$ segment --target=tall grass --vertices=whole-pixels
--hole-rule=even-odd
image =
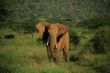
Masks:
[[[39,40],[36,39],[38,39],[38,35],[34,34],[34,37],[31,36],[31,34],[20,34],[16,32],[10,31],[12,32],[8,32],[9,30],[8,31],[3,29],[2,31],[1,29],[1,33],[2,33],[0,36],[2,36],[4,37],[0,38],[0,40],[3,42],[0,42],[0,69],[1,70],[0,73],[6,73],[4,72],[10,73],[14,73],[12,72],[17,73],[41,73],[45,72],[54,73],[52,72],[59,73],[67,73],[68,70],[65,68],[61,68],[60,70],[60,65],[54,64],[55,63],[50,63],[48,60],[45,44]],[[4,33],[7,34],[11,34],[15,35],[15,38],[11,39],[6,39],[4,36],[5,36]]]
[[[97,73],[102,72],[106,70],[106,73],[109,72],[108,67],[109,65],[109,61],[108,63],[109,57],[109,55],[97,54],[91,53],[90,47],[89,46],[85,46],[86,44],[90,44],[89,42],[94,36],[94,32],[93,32],[90,30],[83,28],[75,28],[73,29],[72,29],[70,33],[71,33],[70,38],[71,40],[71,35],[75,35],[72,33],[75,32],[77,33],[77,36],[80,40],[78,44],[76,45],[72,45],[74,44],[70,42],[70,62],[65,63],[67,62],[62,61],[58,63],[53,63],[49,62],[45,45],[42,41],[38,39],[40,37],[36,34],[38,33],[33,33],[33,37],[32,38],[31,34],[21,34],[10,29],[0,29],[0,49],[0,72],[3,73]],[[11,34],[15,36],[14,38],[5,38],[6,35],[8,35]],[[106,65],[107,63],[108,65]]]

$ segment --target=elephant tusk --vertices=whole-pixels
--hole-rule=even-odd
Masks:
[[[58,48],[58,45],[56,43],[56,48]]]
[[[50,42],[47,42],[47,47],[49,43]]]

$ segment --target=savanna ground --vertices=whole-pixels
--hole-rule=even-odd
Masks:
[[[81,66],[82,65],[75,64],[77,63],[70,61],[72,62],[67,63],[65,62],[61,62],[57,64],[52,63],[51,64],[48,60],[45,44],[43,44],[41,40],[37,40],[38,38],[37,32],[36,34],[35,32],[33,38],[31,34],[20,34],[11,30],[12,29],[0,29],[1,30],[0,33],[1,38],[0,39],[0,68],[1,71],[5,71],[2,73],[5,73],[6,70],[6,73],[80,73],[85,72],[83,73],[87,72],[88,73],[88,70],[89,68]],[[15,37],[11,39],[8,39],[3,36],[7,35],[8,34],[13,34]],[[69,48],[72,48],[72,51],[70,51],[71,54],[75,54],[78,50],[74,49],[76,48],[71,47]],[[90,69],[92,73],[94,73],[94,70]],[[89,37],[88,35],[87,37]]]
[[[77,57],[78,55],[81,51],[86,43],[88,43],[88,40],[93,37],[93,32],[88,30],[89,29],[78,28],[74,28],[74,30],[70,30],[78,33],[77,34],[80,38],[81,36],[78,46],[73,45],[75,44],[70,43],[70,62],[68,62],[60,61],[60,62],[56,64],[57,63],[50,63],[48,60],[45,44],[40,40],[38,39],[39,37],[37,33],[35,31],[33,34],[33,38],[31,34],[25,34],[16,32],[11,29],[0,29],[0,73],[97,73],[95,69],[90,65],[96,65],[95,60],[94,62],[96,55],[90,54],[89,52],[84,55],[85,59],[80,61],[79,61]],[[9,35],[14,35],[10,37],[9,36]],[[97,55],[98,56],[100,57],[100,55]],[[7,37],[8,34],[8,39]],[[80,56],[79,58],[81,58]],[[87,66],[86,64],[87,62]]]

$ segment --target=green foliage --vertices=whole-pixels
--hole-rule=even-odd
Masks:
[[[102,27],[98,29],[93,37],[90,41],[92,43],[90,43],[92,48],[90,48],[94,51],[92,52],[99,53],[109,53],[110,51],[109,49],[110,45],[109,47],[110,41],[109,42],[110,35],[109,31],[110,32],[109,26],[104,26],[106,27]]]
[[[79,23],[78,22],[79,26],[90,29],[96,29],[103,26],[108,25],[110,25],[110,19],[109,21],[110,17],[106,16],[102,17],[96,17],[86,20],[83,21]]]
[[[70,42],[72,42],[72,44],[77,45],[78,45],[78,44],[80,41],[80,39],[78,35],[75,31],[72,31],[69,33],[70,37]]]
[[[98,29],[96,31],[94,35],[85,45],[84,47],[83,45],[83,48],[81,52],[80,52],[78,56],[79,62],[78,63],[84,66],[92,67],[93,69],[97,71],[97,73],[101,73],[106,72],[104,73],[109,73],[110,71],[108,68],[110,65],[109,59],[110,55],[109,52],[110,54],[110,48],[109,50],[110,44],[109,46],[110,42],[109,40],[110,36],[110,32],[109,34],[110,31],[109,26],[104,26],[106,27],[101,27]]]

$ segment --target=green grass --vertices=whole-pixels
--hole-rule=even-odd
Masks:
[[[67,63],[62,61],[57,64],[55,63],[50,63],[48,60],[45,44],[43,44],[43,42],[39,40],[37,40],[38,38],[38,36],[35,32],[33,37],[32,38],[31,34],[18,34],[18,33],[13,31],[9,29],[0,29],[1,30],[0,33],[1,38],[0,39],[0,71],[1,69],[0,73],[96,73],[95,70],[90,67],[77,64],[78,63],[72,62],[73,61]],[[75,47],[76,48],[70,51],[70,56],[75,55],[81,51],[81,47],[82,49],[84,42],[85,44],[87,40],[91,34],[87,33],[89,34],[86,33],[87,36],[86,37],[87,39],[82,38],[81,39],[81,40],[78,46],[72,46],[72,43],[70,47],[70,48],[73,47],[73,48]],[[76,31],[80,37],[83,37],[81,36],[85,34],[83,34],[81,33],[87,31],[87,30],[79,28],[78,29],[74,29],[74,31]],[[7,34],[12,34],[16,37],[12,39],[7,39],[3,37]]]

